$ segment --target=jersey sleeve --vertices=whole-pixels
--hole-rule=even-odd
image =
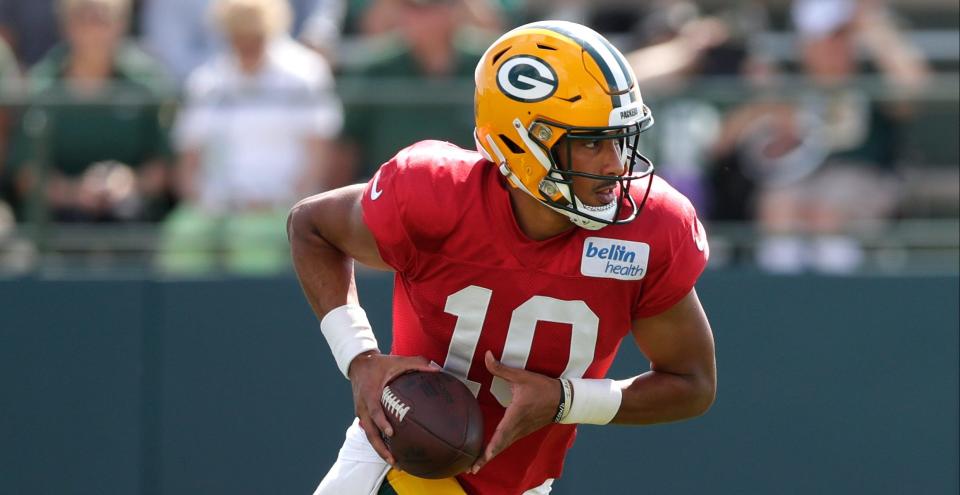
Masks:
[[[403,150],[383,165],[366,185],[362,200],[363,219],[376,240],[381,258],[395,270],[400,272],[409,271],[416,267],[419,253],[435,251],[457,223],[459,209],[455,189],[455,180],[449,170],[436,163],[445,150],[436,143],[427,141],[416,144]]]
[[[661,228],[665,235],[660,245],[664,246],[652,261],[651,269],[645,278],[638,302],[634,309],[633,318],[643,318],[655,316],[673,306],[689,293],[706,266],[709,256],[709,247],[703,226],[697,217],[695,209],[685,197],[673,190],[672,197],[663,208],[665,212]]]

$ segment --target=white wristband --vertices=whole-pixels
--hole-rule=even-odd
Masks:
[[[607,424],[612,420],[619,410],[622,398],[622,390],[615,380],[607,379],[594,379],[572,378],[568,380],[573,391],[569,410],[559,423],[568,424],[590,424],[603,425]]]
[[[322,333],[326,339],[341,372],[346,378],[349,366],[353,359],[360,354],[372,350],[378,350],[378,345],[370,324],[362,307],[354,304],[348,304],[336,308],[327,313],[321,321],[320,325]]]

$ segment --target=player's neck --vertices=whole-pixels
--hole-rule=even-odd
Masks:
[[[508,187],[510,194],[513,214],[522,232],[531,240],[544,240],[576,228],[567,217],[550,209],[520,190],[512,187]]]

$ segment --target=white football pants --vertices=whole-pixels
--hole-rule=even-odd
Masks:
[[[347,429],[344,443],[339,452],[337,459],[317,488],[313,495],[375,495],[391,467],[376,453],[367,439],[365,434],[359,424],[359,420],[355,418],[351,426]],[[549,479],[542,485],[527,491],[522,495],[549,495],[554,479]]]

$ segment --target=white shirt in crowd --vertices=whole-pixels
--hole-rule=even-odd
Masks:
[[[254,76],[243,75],[230,53],[217,56],[194,71],[188,80],[186,104],[174,128],[174,140],[179,151],[199,150],[201,154],[199,207],[212,212],[220,212],[253,204],[267,204],[281,209],[289,208],[297,199],[298,184],[309,165],[306,143],[308,138],[333,139],[339,132],[343,123],[342,107],[334,91],[334,83],[330,67],[322,57],[289,38],[285,37],[270,43],[263,68]]]

